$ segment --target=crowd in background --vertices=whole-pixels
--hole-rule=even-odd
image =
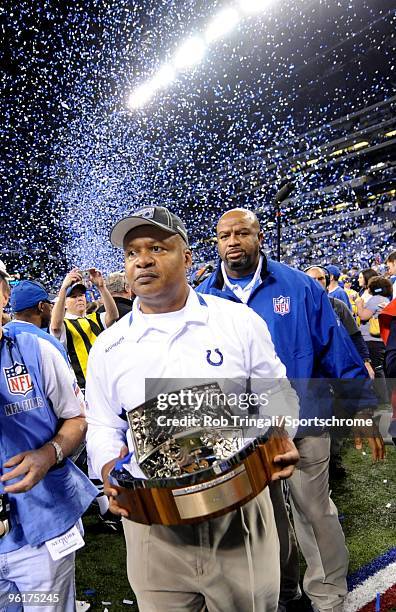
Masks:
[[[9,276],[4,263],[0,261],[0,273],[8,279],[7,287],[3,281],[2,307],[8,303],[8,312],[2,312],[4,330],[8,336],[16,339],[21,332],[28,331],[40,337],[47,336],[73,369],[79,391],[85,392],[89,353],[98,336],[107,328],[132,310],[134,295],[124,272],[112,272],[106,278],[94,267],[84,270],[74,268],[67,273],[56,293],[49,293],[39,279],[24,279],[17,272]],[[376,379],[381,383],[374,386],[379,405],[389,405],[390,393],[384,372],[385,354],[385,344],[380,330],[379,317],[396,296],[396,251],[390,251],[383,262],[374,258],[369,268],[348,267],[320,260],[300,270],[322,285],[340,322],[346,329],[360,356],[359,368],[365,366],[371,379]],[[101,490],[100,475],[94,472],[83,443],[75,451],[73,459],[86,473],[99,490],[96,500],[100,519],[107,528],[114,531],[120,531],[120,519],[110,513],[108,497]],[[214,260],[208,262],[190,275],[189,283],[203,294],[212,291],[207,282],[214,282],[219,269]],[[341,462],[339,441],[333,431],[330,436],[335,438],[334,449],[330,451],[329,474],[335,478],[345,477],[345,470]],[[255,217],[251,220],[248,214],[237,208],[234,214],[245,215],[252,225],[252,237],[258,242],[254,229],[258,223]],[[298,273],[289,266],[281,266],[282,274],[291,274],[297,282]],[[57,442],[50,442],[56,451],[56,461],[61,463],[64,455],[58,456]],[[335,354],[332,363],[337,373],[337,360]],[[332,452],[335,460],[333,472],[331,465]],[[316,499],[319,508],[326,502]],[[346,573],[347,561],[345,557],[343,566]],[[275,262],[268,261],[265,265],[273,266]],[[242,295],[245,289],[242,285],[239,289]],[[300,281],[304,284],[303,275],[299,275]],[[263,260],[262,252],[258,251],[259,257]],[[243,242],[243,237],[234,239]]]
[[[93,268],[81,271],[75,268],[65,276],[59,292],[49,291],[46,295],[59,320],[54,332],[54,311],[52,315],[52,331],[48,319],[43,326],[59,339],[69,354],[81,388],[85,387],[85,371],[89,348],[81,359],[81,349],[75,351],[75,346],[84,330],[79,328],[75,331],[76,323],[69,323],[69,319],[86,319],[89,323],[89,347],[102,330],[107,326],[105,321],[106,305],[103,300],[103,290],[97,279],[105,280],[103,284],[105,294],[109,293],[115,301],[118,314],[113,313],[110,321],[116,320],[132,309],[133,295],[126,280],[124,272],[112,272],[104,279],[101,274]],[[368,267],[359,268],[357,264],[346,266],[341,262],[320,258],[312,264],[312,253],[309,267],[318,266],[325,269],[328,295],[342,300],[351,312],[367,346],[374,373],[376,378],[383,379],[384,344],[380,336],[378,326],[378,315],[387,303],[396,296],[396,251],[392,251],[384,257],[378,255],[372,258]],[[215,258],[201,265],[193,267],[189,277],[190,284],[195,288],[212,273],[215,267]],[[22,316],[20,310],[16,310],[12,298],[3,313],[3,323]],[[25,280],[17,270],[9,278],[10,293],[18,293],[18,287]],[[384,389],[380,395],[381,402],[387,402],[387,393]],[[305,271],[307,260],[298,267]],[[64,315],[65,321],[64,332],[60,331]],[[41,283],[43,279],[40,277],[33,280]],[[354,260],[361,260],[357,254]]]

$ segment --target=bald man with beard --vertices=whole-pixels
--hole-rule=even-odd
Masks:
[[[257,217],[251,211],[235,208],[222,215],[217,224],[218,251],[220,258],[217,268],[196,290],[201,293],[215,295],[232,301],[245,303],[267,322],[278,356],[285,365],[289,379],[301,379],[301,385],[313,378],[351,379],[356,378],[367,378],[367,373],[346,332],[340,328],[325,292],[316,282],[301,272],[267,258],[262,250],[263,236]],[[336,507],[329,496],[328,473],[330,439],[327,434],[314,437],[302,437],[296,442],[301,458],[294,475],[289,481],[294,522],[297,538],[307,564],[303,587],[317,611],[341,611],[347,591],[346,578],[348,566],[348,554]],[[298,558],[293,542],[293,537],[279,486],[275,485],[271,490],[281,547],[281,593],[278,610],[286,610],[291,603],[300,597],[298,582]],[[325,397],[321,397],[321,415],[318,415],[315,397],[301,396],[300,417],[329,416],[332,412],[332,402],[329,385],[325,385]],[[371,439],[374,459],[381,459],[381,446],[373,431]],[[358,409],[375,406],[375,398],[369,392]],[[356,403],[350,407],[356,413]]]

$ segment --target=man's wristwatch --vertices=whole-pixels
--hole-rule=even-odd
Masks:
[[[56,456],[56,464],[60,464],[63,460],[64,458],[64,454],[62,448],[59,443],[55,442],[57,441],[52,440],[47,443],[47,444],[52,446],[55,450]]]

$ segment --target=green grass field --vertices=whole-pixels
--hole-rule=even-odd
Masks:
[[[350,572],[355,570],[390,548],[396,546],[396,497],[395,493],[396,457],[396,448],[387,446],[387,458],[383,464],[372,464],[368,448],[365,455],[349,446],[344,450],[344,462],[348,470],[348,476],[345,480],[332,483],[332,496],[338,508],[350,553]],[[91,610],[104,610],[106,606],[110,611],[121,610],[137,611],[137,607],[123,604],[124,599],[135,601],[126,576],[125,547],[123,535],[98,533],[98,520],[93,516],[85,516],[84,521],[86,546],[77,553],[77,591],[78,599],[92,602]],[[96,592],[94,597],[89,597],[83,592],[93,588]],[[102,601],[112,603],[103,606]]]
[[[348,476],[345,480],[332,483],[332,496],[337,506],[340,515],[345,515],[342,523],[350,554],[350,572],[354,571],[374,558],[396,545],[396,488],[395,484],[396,468],[396,448],[387,446],[387,457],[385,462],[373,464],[368,449],[365,456],[351,448],[345,452],[344,462],[348,470]]]

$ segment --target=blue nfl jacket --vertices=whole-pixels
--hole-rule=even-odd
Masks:
[[[2,466],[7,459],[23,451],[38,449],[55,435],[58,425],[58,419],[53,410],[50,402],[44,394],[41,361],[41,353],[37,338],[34,334],[20,333],[14,338],[9,336],[7,330],[3,330],[3,337],[0,341],[0,475],[8,470]],[[51,469],[42,480],[29,491],[17,494],[9,494],[11,509],[11,530],[9,534],[0,539],[0,554],[17,549],[27,544],[37,546],[65,532],[74,525],[88,507],[98,492],[88,478],[67,458],[65,463]],[[0,483],[0,494],[4,487]]]
[[[351,414],[363,409],[375,406],[377,402],[368,379],[368,374],[363,362],[351,340],[335,314],[326,293],[317,282],[307,275],[284,264],[268,259],[264,255],[260,282],[252,292],[247,304],[267,323],[277,354],[286,367],[288,379],[305,379],[306,385],[299,385],[304,397],[301,402],[301,417],[318,415],[318,405],[314,403],[319,393],[321,401],[320,414],[326,417],[333,413],[329,385],[312,381],[312,379],[333,379],[332,387],[338,386],[340,396],[344,397],[343,406]],[[214,295],[237,302],[241,302],[225,284],[219,262],[216,269],[196,290],[201,293]],[[348,387],[347,399],[344,387]],[[306,387],[310,387],[309,394]]]

